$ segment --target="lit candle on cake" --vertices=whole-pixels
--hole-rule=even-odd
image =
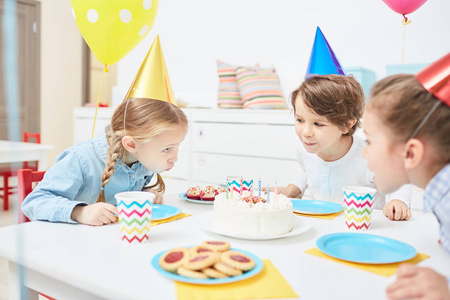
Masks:
[[[268,185],[267,190],[267,203],[269,203],[270,199],[270,185]]]
[[[277,201],[277,197],[278,191],[277,182],[275,182],[275,201]]]
[[[230,184],[229,182],[230,186],[230,195],[231,199],[233,199],[234,191],[234,185],[233,181],[234,181],[232,178]]]
[[[258,194],[260,198],[261,196],[261,180],[259,177],[258,188]]]
[[[229,199],[230,199],[229,196],[229,181],[227,177],[226,184],[226,198]]]
[[[240,189],[239,194],[240,192],[240,196],[242,199],[243,187],[243,178],[241,175],[240,184]]]

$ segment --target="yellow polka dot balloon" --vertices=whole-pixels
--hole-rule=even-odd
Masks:
[[[143,40],[152,27],[156,17],[159,1],[160,0],[71,0],[72,12],[77,25],[86,42],[99,61],[106,65],[111,65],[119,61]]]

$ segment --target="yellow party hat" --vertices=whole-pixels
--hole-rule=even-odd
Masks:
[[[149,98],[168,102],[176,105],[176,102],[168,74],[167,69],[162,51],[159,36],[158,34],[136,75],[131,86],[128,91],[125,99],[134,98]]]

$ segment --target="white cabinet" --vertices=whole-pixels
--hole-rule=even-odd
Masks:
[[[92,137],[92,131],[94,123],[95,112],[95,108],[91,107],[78,107],[74,109],[74,125],[73,140],[74,144],[76,144],[89,139]],[[110,124],[111,118],[114,112],[115,108],[99,108],[97,114],[95,125],[94,136],[97,136],[106,126]]]
[[[180,147],[178,161],[172,171],[162,173],[166,183],[166,194],[179,193],[194,185],[219,184],[224,185],[227,176],[249,176],[261,179],[264,185],[277,182],[279,186],[286,185],[292,177],[297,167],[295,148],[294,116],[290,110],[235,110],[213,109],[183,109],[189,120],[189,129],[187,137]],[[95,108],[84,107],[74,109],[74,144],[91,138]],[[99,108],[95,128],[95,136],[108,125],[114,110],[113,108]]]
[[[198,109],[191,112],[191,126],[190,130],[191,138],[191,181],[204,185],[208,183],[225,184],[227,176],[241,176],[252,177],[256,179],[261,178],[263,185],[270,184],[287,185],[292,177],[297,167],[295,148],[296,137],[294,127],[294,117],[290,110],[202,110]]]

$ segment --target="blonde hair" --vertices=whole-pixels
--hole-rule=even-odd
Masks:
[[[101,189],[96,202],[105,202],[104,188],[113,174],[117,158],[122,159],[128,151],[122,146],[122,138],[127,135],[131,137],[138,142],[148,142],[171,127],[181,124],[187,126],[188,122],[187,118],[181,109],[174,105],[164,101],[156,100],[145,98],[131,98],[123,101],[117,108],[112,116],[110,128],[106,130],[106,135],[109,145],[108,155],[105,168],[101,176]],[[158,192],[164,193],[165,189],[165,185],[161,176],[157,173],[157,182],[148,188],[153,188],[157,187]]]
[[[438,154],[437,163],[442,164],[450,163],[450,108],[436,98],[424,88],[413,75],[405,74],[397,74],[385,78],[377,82],[373,87],[371,93],[371,99],[368,104],[367,110],[376,112],[379,119],[394,135],[395,142],[406,142],[427,114],[438,101],[440,102],[436,109],[416,134],[415,138],[430,143],[433,148],[435,148]]]
[[[364,93],[361,85],[351,76],[335,75],[315,75],[302,83],[297,89],[292,92],[291,97],[292,104],[295,112],[295,106],[296,98],[300,95],[304,102],[305,106],[312,110],[317,114],[325,117],[333,124],[342,130],[349,130],[345,135],[352,136],[358,127],[360,127],[360,119],[362,116],[364,108]],[[349,129],[348,123],[352,120],[356,120],[355,124]]]

